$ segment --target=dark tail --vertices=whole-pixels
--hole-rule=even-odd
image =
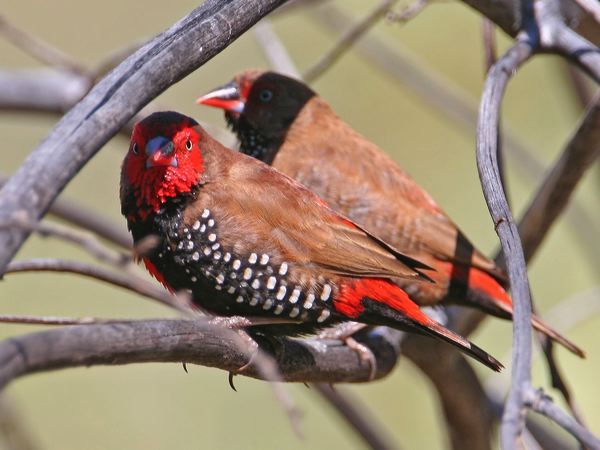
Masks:
[[[365,323],[377,325],[384,325],[405,331],[428,335],[446,341],[473,358],[495,371],[499,371],[503,368],[502,364],[486,352],[461,336],[447,329],[424,313],[420,309],[400,287],[384,280],[361,280],[350,287],[346,287],[341,293],[339,301],[358,301],[362,310],[354,319]]]

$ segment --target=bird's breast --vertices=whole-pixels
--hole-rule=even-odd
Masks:
[[[304,323],[311,322],[319,327],[329,325],[334,318],[330,317],[333,310],[331,303],[337,292],[336,284],[290,261],[286,261],[269,251],[270,243],[258,244],[247,253],[242,255],[224,242],[217,217],[206,207],[193,222],[185,224],[181,212],[177,212],[168,217],[157,218],[154,232],[162,238],[160,244],[148,258],[174,291],[186,290],[191,292],[193,301],[203,308],[216,314],[223,315],[277,316]],[[245,238],[240,234],[239,239]]]

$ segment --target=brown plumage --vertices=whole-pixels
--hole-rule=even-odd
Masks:
[[[337,116],[330,106],[305,84],[280,74],[250,69],[237,75],[232,82],[198,99],[200,103],[225,109],[226,119],[240,139],[240,150],[272,165],[311,189],[328,202],[330,206],[401,251],[436,270],[425,272],[435,283],[428,283],[421,280],[397,279],[397,283],[420,305],[448,304],[453,303],[479,308],[492,315],[508,319],[512,318],[512,302],[505,290],[507,278],[494,262],[478,251],[431,197],[381,149],[354,130]],[[581,357],[585,355],[582,350],[534,316],[532,320],[533,326]]]
[[[160,244],[143,259],[149,271],[171,290],[190,290],[195,303],[216,314],[290,318],[298,323],[265,326],[263,333],[292,335],[312,332],[341,321],[352,320],[375,325],[384,325],[432,336],[447,341],[496,371],[503,367],[495,359],[465,339],[446,329],[423,313],[404,291],[389,280],[395,279],[429,279],[422,272],[427,266],[401,253],[332,210],[317,196],[297,182],[255,159],[226,148],[215,141],[191,119],[175,112],[153,114],[135,126],[130,147],[123,164],[121,183],[122,210],[136,243],[148,235],[159,236]]]

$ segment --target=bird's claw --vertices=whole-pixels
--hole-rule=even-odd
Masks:
[[[370,369],[368,381],[372,381],[375,377],[377,369],[376,359],[372,351],[365,345],[360,343],[351,337],[346,337],[344,340],[345,345],[356,353],[360,359],[361,363],[367,363]]]
[[[346,322],[336,327],[322,331],[318,336],[321,339],[329,339],[340,340],[349,348],[357,354],[361,362],[369,364],[370,370],[369,377],[369,381],[374,380],[377,370],[376,359],[372,351],[367,346],[356,341],[352,336],[359,331],[367,327],[365,324],[353,322]]]

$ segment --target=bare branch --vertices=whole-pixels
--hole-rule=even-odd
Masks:
[[[540,46],[542,50],[552,53],[560,54],[580,67],[598,83],[600,83],[600,51],[597,47],[567,26],[564,21],[563,11],[559,0],[549,0],[544,2],[538,1],[534,2],[534,10],[537,30],[536,31],[539,35]]]
[[[384,17],[397,0],[383,0],[366,16],[357,23],[351,28],[344,32],[336,44],[327,52],[312,66],[305,71],[302,78],[308,82],[313,82],[318,78],[327,70],[347,51],[352,47],[355,42],[359,39]]]
[[[90,88],[91,84],[87,78],[75,73],[46,68],[44,69],[0,70],[0,109],[4,110],[40,112],[63,113],[84,96]]]
[[[30,228],[43,237],[53,237],[74,244],[100,261],[110,264],[121,270],[126,269],[128,265],[133,263],[132,254],[128,254],[109,248],[100,242],[93,233],[77,229],[61,224],[45,221],[33,224]]]
[[[36,221],[44,214],[58,194],[84,164],[142,107],[161,92],[203,64],[232,42],[258,20],[286,0],[208,0],[190,14],[156,37],[121,64],[91,90],[81,102],[62,118],[49,135],[30,155],[15,174],[0,191],[0,222],[9,222],[15,213],[26,214],[27,220]],[[29,234],[27,230],[11,228],[0,233],[0,273],[4,272],[7,265]]]
[[[467,361],[455,351],[430,339],[414,335],[407,335],[402,343],[403,355],[407,357],[431,380],[437,391],[448,430],[451,448],[463,450],[473,450],[492,449],[491,439],[494,434],[494,417],[490,409],[486,394],[473,368]]]
[[[485,197],[506,258],[513,296],[514,315],[513,320],[513,364],[511,388],[503,416],[501,435],[503,448],[510,449],[518,447],[518,442],[523,431],[525,410],[527,406],[532,406],[531,393],[533,389],[530,382],[531,360],[531,300],[525,258],[518,231],[507,203],[498,171],[497,146],[500,104],[509,78],[533,53],[533,48],[528,36],[525,35],[490,69],[482,97],[477,137],[477,162]],[[593,446],[595,438],[586,430],[578,424],[573,427],[575,420],[556,409],[556,422],[575,435],[578,439]]]
[[[249,361],[247,354],[240,350],[239,336],[236,331],[213,325],[206,321],[192,320],[152,320],[126,322],[115,324],[98,324],[60,328],[16,337],[0,342],[0,389],[18,377],[32,373],[70,367],[98,365],[114,365],[144,362],[183,362],[219,368],[226,371],[235,372]],[[363,382],[369,380],[370,366],[361,361],[354,351],[337,341],[332,341],[281,339],[272,352],[284,380],[294,382]],[[369,334],[362,342],[372,350],[377,360],[377,378],[385,377],[396,364],[398,355],[397,333],[388,333],[388,329],[380,329],[375,333]],[[241,375],[264,379],[256,364],[251,364]]]
[[[289,53],[275,32],[269,19],[262,19],[253,29],[256,39],[260,46],[271,67],[277,71],[292,77],[299,78],[299,72]]]
[[[566,62],[564,66],[565,77],[567,78],[567,82],[572,88],[580,106],[582,109],[586,108],[591,101],[594,95],[594,88],[588,77],[576,66],[571,65],[570,63]]]
[[[537,390],[530,387],[525,394],[525,400],[530,408],[554,421],[574,436],[589,449],[596,450],[600,449],[600,440],[597,438],[588,430],[574,419],[566,414],[558,407],[553,403],[551,398],[545,395],[542,390]]]
[[[137,293],[141,295],[158,301],[171,308],[176,308],[180,310],[189,312],[188,308],[183,306],[181,301],[157,285],[143,278],[134,275],[130,273],[118,273],[99,266],[95,266],[87,263],[60,259],[47,258],[45,259],[36,259],[16,261],[10,263],[5,274],[28,272],[59,272],[76,274],[102,281],[115,286]]]
[[[120,322],[120,320],[112,319],[101,319],[90,317],[77,318],[69,317],[47,316],[14,315],[14,314],[0,314],[0,323],[24,324],[47,325],[82,325],[102,323],[109,323]]]
[[[27,53],[40,61],[53,67],[81,74],[87,73],[85,68],[79,64],[76,60],[55,47],[25,31],[18,28],[12,24],[4,17],[0,14],[0,34]]]
[[[530,259],[548,232],[551,226],[567,205],[576,187],[583,176],[600,155],[600,94],[598,94],[588,108],[568,142],[560,157],[544,180],[526,211],[519,226],[519,232],[522,237],[526,260]]]
[[[495,32],[495,26],[493,22],[486,18],[482,19],[482,30],[484,46],[485,64],[486,74],[497,59],[497,54]]]
[[[574,0],[582,9],[592,16],[595,21],[600,25],[600,5],[597,1],[593,0]]]
[[[334,389],[331,385],[320,383],[316,383],[311,386],[334,407],[352,427],[372,450],[394,449],[399,447],[393,444],[391,437],[386,435],[365,413],[365,405],[358,405],[357,400],[350,397],[348,393],[342,394],[338,388]]]
[[[498,132],[500,107],[508,79],[533,53],[532,45],[524,39],[518,41],[491,68],[486,81],[481,102],[479,122],[477,132],[477,163],[485,198],[506,258],[512,293],[514,314],[513,319],[513,356],[511,388],[504,413],[501,428],[502,444],[505,449],[515,448],[524,428],[524,394],[530,384],[531,358],[531,301],[525,261],[517,228],[507,203],[500,177],[497,158]]]
[[[400,11],[395,11],[391,8],[386,15],[386,19],[393,22],[406,22],[416,17],[429,4],[429,0],[415,0],[414,2],[405,7]]]

